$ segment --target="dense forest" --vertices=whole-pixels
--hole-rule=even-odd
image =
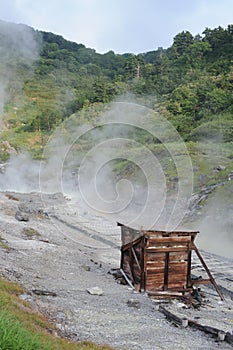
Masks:
[[[23,25],[7,24],[1,21],[0,30],[0,48],[1,52],[0,67],[2,79],[5,83],[4,88],[4,99],[2,103],[3,125],[2,140],[8,140],[15,149],[34,145],[31,139],[37,139],[38,147],[46,141],[46,137],[57,126],[69,116],[92,106],[92,114],[98,105],[108,103],[121,94],[133,93],[140,99],[141,103],[153,109],[157,109],[171,122],[186,141],[195,141],[205,138],[217,138],[220,129],[223,142],[233,141],[233,96],[232,92],[233,82],[233,24],[225,28],[220,27],[212,29],[206,28],[202,34],[194,36],[188,31],[181,32],[174,37],[172,46],[166,49],[160,47],[154,51],[138,54],[127,53],[120,55],[110,51],[101,55],[91,48],[86,48],[83,44],[67,41],[61,36],[46,32],[37,31],[32,28]],[[36,45],[33,50],[39,49],[38,53],[30,62],[20,50],[25,28],[34,38]]]

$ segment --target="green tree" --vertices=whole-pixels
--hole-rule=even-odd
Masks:
[[[219,113],[227,109],[233,102],[233,98],[232,93],[231,93],[220,88],[215,87],[212,91],[207,93],[205,103],[206,109],[209,111],[207,112],[215,113],[213,114]]]
[[[181,56],[188,51],[189,48],[193,43],[194,38],[193,38],[192,34],[188,31],[182,31],[182,32],[176,35],[173,40],[172,51],[174,57],[178,57]]]

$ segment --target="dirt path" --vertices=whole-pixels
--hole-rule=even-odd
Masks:
[[[28,294],[22,296],[54,321],[63,334],[76,341],[88,339],[101,344],[109,344],[118,349],[138,350],[177,349],[231,349],[230,345],[217,342],[197,331],[175,327],[169,323],[161,313],[157,310],[156,303],[149,299],[145,294],[135,293],[126,286],[117,284],[112,275],[108,273],[111,269],[119,267],[120,250],[120,232],[117,226],[100,217],[96,217],[84,212],[71,202],[66,200],[60,195],[47,196],[42,204],[39,194],[12,194],[0,193],[0,233],[11,249],[8,251],[4,249],[0,249],[0,265],[1,275],[18,282],[28,289]],[[233,330],[233,302],[230,295],[224,303],[219,303],[219,299],[216,295],[201,310],[185,309],[176,301],[168,305],[170,309],[200,321],[210,322],[226,331]],[[228,280],[222,275],[217,276],[227,288],[233,288],[231,281],[232,272],[230,260],[222,260],[227,272]],[[29,221],[17,221],[14,215],[20,207],[21,212],[28,215]],[[89,294],[87,290],[93,287],[99,287],[104,292],[101,296]],[[32,290],[53,291],[54,295],[37,295]],[[26,235],[28,228],[36,230],[40,235],[34,233],[31,238]],[[195,271],[199,272],[199,267],[197,262]]]

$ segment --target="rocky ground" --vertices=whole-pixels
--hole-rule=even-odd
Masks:
[[[110,272],[119,267],[120,249],[120,234],[119,227],[101,217],[94,216],[82,211],[78,204],[66,199],[60,194],[41,196],[36,193],[25,194],[0,192],[0,233],[1,237],[0,264],[1,275],[26,287],[28,292],[21,296],[33,304],[34,308],[39,310],[50,318],[64,335],[75,341],[88,339],[100,344],[108,344],[117,349],[139,350],[176,349],[232,349],[225,341],[221,342],[189,327],[184,329],[169,322],[158,309],[159,301],[150,299],[146,294],[136,293],[126,285],[118,284]],[[188,318],[210,326],[219,328],[226,332],[233,332],[233,260],[202,253],[218,284],[222,286],[226,300],[222,302],[214,290],[201,286],[204,298],[200,308],[189,307],[177,299],[166,303],[166,308],[180,316]],[[196,276],[204,272],[197,259],[193,262],[193,272]]]

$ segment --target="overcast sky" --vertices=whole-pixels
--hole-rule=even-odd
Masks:
[[[0,0],[0,19],[16,23],[26,24],[36,29],[55,33],[61,35],[66,39],[77,42],[94,49],[101,54],[112,50],[116,53],[124,53],[128,52],[137,53],[155,50],[159,47],[167,48],[172,45],[173,39],[176,34],[184,30],[188,30],[194,35],[202,33],[206,27],[214,29],[219,26],[226,28],[228,24],[233,24],[233,0],[6,0]]]

